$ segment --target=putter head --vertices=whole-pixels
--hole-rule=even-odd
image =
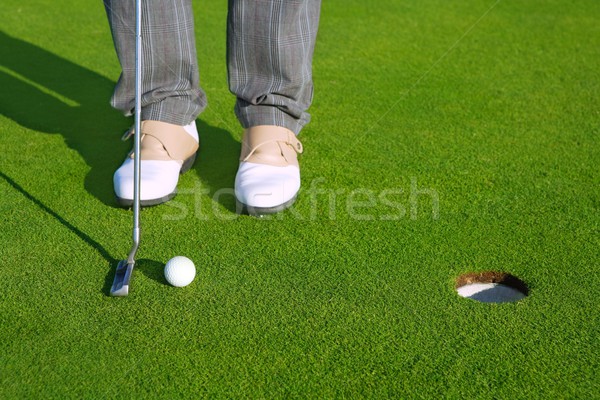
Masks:
[[[110,296],[122,297],[128,295],[129,283],[134,266],[134,263],[130,263],[126,260],[121,260],[118,265],[116,269],[115,275],[112,286],[110,292]]]

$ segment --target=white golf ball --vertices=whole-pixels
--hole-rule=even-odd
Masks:
[[[195,279],[196,270],[193,262],[189,258],[182,256],[176,256],[167,262],[164,269],[164,274],[168,283],[176,287],[183,287],[188,285]]]

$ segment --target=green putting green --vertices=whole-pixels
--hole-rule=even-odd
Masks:
[[[596,0],[382,1],[324,0],[314,65],[315,91],[311,123],[300,135],[306,151],[301,158],[303,188],[293,209],[267,220],[236,215],[232,190],[242,131],[232,112],[234,101],[227,88],[225,61],[225,1],[209,0],[195,5],[201,79],[210,106],[198,119],[202,149],[194,169],[182,176],[179,195],[170,203],[142,210],[142,243],[128,298],[108,297],[116,263],[127,255],[131,242],[132,212],[114,207],[112,175],[130,148],[119,136],[131,123],[109,107],[109,97],[120,72],[101,1],[4,0],[0,17],[0,217],[0,381],[0,398],[416,398],[595,398],[599,392],[599,209],[600,3]],[[458,296],[454,280],[463,273],[502,270],[525,281],[530,295],[515,303],[485,304]],[[184,288],[169,287],[162,274],[164,262],[180,254],[196,262],[195,282]]]

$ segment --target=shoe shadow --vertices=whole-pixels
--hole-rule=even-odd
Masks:
[[[113,193],[112,176],[130,149],[131,144],[121,143],[119,137],[133,123],[111,108],[109,102],[115,82],[46,50],[0,31],[0,86],[4,94],[0,99],[0,111],[4,116],[29,129],[49,134],[59,134],[63,136],[67,145],[79,153],[90,169],[84,181],[84,189],[108,206],[117,206]],[[225,130],[211,126],[201,121],[197,121],[201,142],[200,155],[195,167],[198,174],[208,187],[210,196],[228,210],[235,211],[235,200],[233,194],[233,185],[238,163],[240,144]]]
[[[194,168],[201,179],[208,189],[208,194],[213,201],[219,203],[226,209],[231,212],[236,212],[236,203],[233,188],[239,161],[240,143],[232,137],[228,131],[209,125],[202,121],[197,121],[197,125],[200,137],[200,152]]]
[[[112,186],[112,173],[125,156],[128,149],[124,143],[120,149],[119,136],[127,127],[128,121],[110,107],[109,102],[115,82],[48,51],[0,31],[0,86],[4,95],[0,97],[0,110],[3,115],[24,127],[48,134],[59,134],[63,136],[67,145],[78,152],[90,168],[84,182],[85,189],[106,205],[116,206]]]

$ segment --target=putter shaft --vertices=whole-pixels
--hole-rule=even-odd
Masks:
[[[135,35],[136,39],[135,46],[135,91],[134,132],[134,171],[133,216],[133,235],[132,233],[133,244],[128,256],[127,260],[120,261],[116,269],[112,287],[110,292],[111,296],[127,296],[129,289],[129,283],[135,263],[135,258],[140,242],[140,188],[141,160],[140,156],[141,140],[141,101],[142,47],[141,24],[141,0],[136,0],[135,5]]]

